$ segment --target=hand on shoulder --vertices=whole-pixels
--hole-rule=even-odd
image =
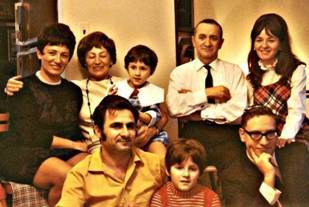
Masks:
[[[13,96],[16,92],[20,91],[23,87],[23,83],[20,79],[23,77],[19,75],[13,77],[8,80],[6,86],[4,90],[7,95],[9,96]]]

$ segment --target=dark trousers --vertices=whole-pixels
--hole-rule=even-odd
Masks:
[[[233,125],[221,125],[213,123],[209,123],[204,121],[191,121],[185,122],[179,121],[179,137],[184,138],[193,138],[197,140],[203,144],[207,152],[207,156],[208,164],[216,166],[219,172],[226,167],[235,156],[239,156],[242,145],[238,134],[239,126]]]
[[[308,148],[305,144],[296,142],[285,146],[285,147],[276,150],[276,157],[279,167],[282,178],[282,183],[284,184],[285,190],[283,193],[287,196],[290,204],[294,207],[299,207],[308,206],[309,200],[309,153]]]

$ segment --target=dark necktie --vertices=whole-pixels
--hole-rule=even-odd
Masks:
[[[130,96],[131,101],[130,99],[130,101],[133,106],[134,107],[138,110],[141,110],[142,106],[141,108],[140,102],[138,98],[138,95],[139,91],[136,87]]]
[[[204,65],[204,68],[206,68],[208,72],[206,77],[205,80],[205,88],[208,88],[213,87],[213,79],[211,73],[211,66],[207,64],[208,65]],[[208,98],[208,103],[214,103],[216,102],[212,99]]]
[[[206,68],[208,72],[205,80],[205,88],[213,87],[213,79],[211,73],[211,66],[208,65],[204,65],[204,68]]]
[[[130,96],[130,98],[134,97],[138,97],[137,96],[139,92],[139,91],[136,87]]]

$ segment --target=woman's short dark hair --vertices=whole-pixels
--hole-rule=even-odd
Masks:
[[[76,42],[75,37],[73,33],[67,25],[61,23],[57,23],[48,26],[44,28],[38,37],[37,47],[41,54],[43,54],[43,51],[46,45],[61,45],[66,46],[69,50],[69,58],[70,60],[73,55]]]
[[[191,157],[192,161],[199,167],[200,173],[201,175],[204,170],[206,166],[206,151],[202,144],[196,140],[194,139],[184,139],[180,138],[180,139],[176,141],[169,144],[165,158],[165,163],[167,171],[170,173],[170,170],[173,164],[180,164],[184,161]]]
[[[292,52],[290,40],[287,23],[280,15],[273,13],[269,13],[261,16],[257,19],[252,29],[251,34],[251,49],[248,56],[248,64],[250,73],[248,76],[249,81],[250,81],[254,88],[256,88],[260,86],[264,72],[260,67],[258,63],[259,59],[254,47],[254,43],[256,38],[264,29],[267,34],[271,34],[275,36],[279,39],[280,44],[280,48],[277,55],[278,62],[275,68],[276,73],[281,74],[281,80],[286,81],[290,79],[293,73],[297,66],[304,63],[297,59],[295,55]]]
[[[138,61],[142,62],[146,65],[150,67],[151,73],[152,74],[153,74],[156,68],[158,62],[158,58],[156,54],[153,50],[148,47],[144,45],[138,45],[131,48],[126,55],[124,60],[125,64],[125,68],[128,69],[129,63]]]
[[[88,52],[94,47],[99,48],[104,47],[108,52],[114,65],[116,62],[116,49],[114,41],[102,32],[97,31],[87,35],[81,39],[78,45],[77,50],[78,59],[82,67],[86,68],[86,58],[87,52]]]

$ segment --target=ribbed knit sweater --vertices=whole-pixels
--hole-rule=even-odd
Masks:
[[[218,195],[207,187],[202,187],[201,186],[199,190],[194,189],[190,191],[186,192],[184,192],[177,190],[172,182],[168,182],[153,195],[151,202],[150,207],[202,207],[221,207],[221,204]]]

